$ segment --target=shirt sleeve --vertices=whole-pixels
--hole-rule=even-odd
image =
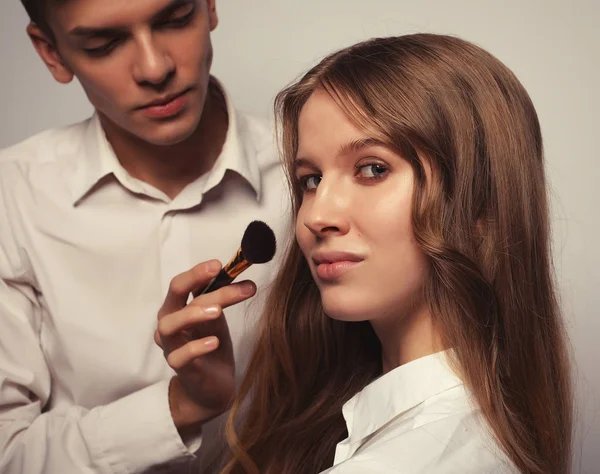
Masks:
[[[47,411],[52,395],[52,368],[47,365],[40,342],[41,312],[26,254],[13,233],[16,222],[8,217],[11,211],[6,206],[7,189],[0,189],[0,472],[8,474],[131,473],[143,472],[152,466],[168,463],[186,462],[194,457],[191,450],[199,446],[199,438],[183,442],[172,420],[168,399],[168,381],[160,382],[125,396],[109,404],[88,409],[79,406],[57,407]],[[110,382],[99,380],[99,384]]]

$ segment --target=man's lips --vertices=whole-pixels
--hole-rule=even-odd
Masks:
[[[180,93],[162,97],[153,101],[138,109],[140,111],[149,118],[164,120],[178,116],[183,111],[184,111],[188,102],[188,92],[192,89],[187,89]]]
[[[191,88],[188,88],[180,92],[162,96],[156,99],[141,106],[135,107],[135,110],[145,109],[153,107],[159,107],[164,106],[168,104],[174,100],[182,96],[191,90]]]

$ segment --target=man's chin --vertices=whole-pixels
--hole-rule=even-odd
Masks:
[[[155,146],[173,146],[181,143],[187,139],[193,134],[197,127],[197,124],[189,123],[189,121],[174,121],[171,123],[156,123],[144,128],[142,132],[136,135],[141,139]]]
[[[161,121],[157,120],[137,117],[133,120],[126,122],[117,122],[108,117],[100,112],[99,115],[104,128],[109,138],[119,136],[126,140],[133,138],[154,146],[171,146],[179,144],[186,140],[196,131],[199,122],[199,118],[188,112],[168,120]]]
[[[156,146],[165,146],[163,147],[173,146],[177,145],[183,142],[188,138],[189,138],[192,132],[187,133],[160,134],[151,134],[140,138],[150,144]]]

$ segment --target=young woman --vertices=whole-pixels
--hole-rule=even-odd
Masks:
[[[493,56],[472,44],[453,37],[421,34],[367,41],[330,55],[277,97],[284,154],[293,195],[297,239],[291,247],[268,301],[257,346],[230,420],[228,436],[232,454],[224,473],[435,473],[565,473],[569,471],[572,400],[567,346],[551,273],[548,211],[540,128],[532,102],[514,75]]]

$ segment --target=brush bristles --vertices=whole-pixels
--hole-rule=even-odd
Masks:
[[[250,263],[255,264],[266,263],[272,259],[276,251],[276,238],[274,233],[268,225],[261,221],[253,221],[248,226],[243,236],[241,246],[242,252],[244,256]]]

